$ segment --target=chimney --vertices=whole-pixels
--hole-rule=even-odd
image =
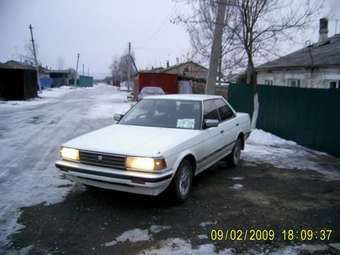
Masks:
[[[322,18],[321,20],[320,18],[319,39],[319,43],[326,41],[328,38],[328,19],[326,18]]]
[[[169,61],[166,61],[166,67],[169,68],[170,66]]]

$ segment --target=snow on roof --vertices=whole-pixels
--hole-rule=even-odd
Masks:
[[[197,94],[170,94],[166,95],[163,95],[147,96],[146,99],[162,99],[181,100],[191,100],[202,101],[210,99],[221,98],[223,97],[221,96],[215,95]]]

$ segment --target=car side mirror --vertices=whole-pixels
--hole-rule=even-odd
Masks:
[[[113,121],[119,122],[122,118],[124,115],[122,114],[114,114],[113,119],[115,120]]]
[[[219,124],[219,120],[213,119],[208,119],[204,120],[205,129],[206,128],[217,127]]]

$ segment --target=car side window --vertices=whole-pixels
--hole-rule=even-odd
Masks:
[[[233,111],[232,110],[222,99],[218,99],[217,102],[218,110],[221,122],[229,119],[233,117],[234,115]]]
[[[216,100],[206,100],[208,101],[204,101],[204,119],[214,119],[219,120],[218,109],[218,107],[215,101]]]

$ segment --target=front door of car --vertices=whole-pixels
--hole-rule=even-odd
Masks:
[[[233,146],[238,134],[238,126],[239,124],[235,113],[227,103],[222,99],[218,99],[217,98],[216,103],[218,105],[218,109],[220,121],[220,126],[222,130],[224,143],[226,148],[227,152],[231,152]]]
[[[207,100],[203,102],[203,127],[202,134],[201,157],[198,161],[199,165],[199,168],[203,168],[211,163],[215,161],[219,154],[220,150],[224,144],[223,133],[223,129],[219,124],[217,127],[213,127],[207,128],[204,123],[207,119],[211,120],[215,120],[219,121],[218,109],[218,105],[217,105],[215,100]]]

